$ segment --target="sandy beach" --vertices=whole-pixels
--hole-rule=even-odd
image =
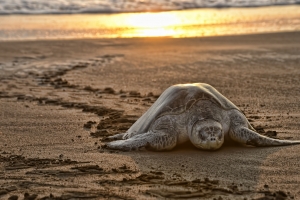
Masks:
[[[163,152],[153,152],[145,150],[132,152],[113,151],[104,148],[107,136],[126,131],[155,101],[164,90],[173,84],[203,82],[213,86],[242,110],[253,125],[260,133],[281,139],[300,140],[300,31],[267,34],[194,38],[150,38],[20,41],[0,42],[0,199],[188,199],[300,199],[300,145],[280,147],[259,148],[234,144],[227,144],[217,151],[201,151],[189,143],[177,147],[171,151]]]

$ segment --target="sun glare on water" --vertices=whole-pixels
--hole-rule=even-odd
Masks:
[[[196,10],[178,11],[151,13],[128,13],[115,15],[106,20],[105,21],[106,26],[113,28],[117,27],[114,36],[119,37],[172,37],[176,38],[185,37],[194,37],[237,34],[253,33],[277,31],[275,24],[293,24],[285,29],[297,28],[299,23],[295,20],[300,16],[300,10],[296,11],[296,7],[279,8],[273,7],[271,8],[266,8],[248,9],[244,8],[236,9],[223,9],[219,10],[215,9],[204,9]],[[292,13],[287,20],[285,20],[287,11]],[[274,30],[270,30],[270,27],[274,27]],[[103,26],[103,20],[101,20]]]
[[[21,16],[15,15],[0,16],[0,40],[17,39],[51,39],[60,38],[64,39],[69,38],[122,38],[145,37],[171,37],[175,38],[226,35],[257,33],[300,30],[300,9],[296,6],[289,6],[285,7],[267,7],[251,9],[249,8],[215,9],[202,9],[164,12],[132,13],[106,14],[95,14],[53,15],[40,15],[36,16],[28,15]]]
[[[176,34],[176,31],[172,28],[175,26],[179,24],[180,24],[180,18],[177,16],[173,14],[169,13],[144,13],[142,14],[137,14],[128,16],[128,18],[124,20],[126,24],[131,27],[135,27],[135,28],[134,32],[140,36],[143,37],[151,37],[166,36],[170,36]]]

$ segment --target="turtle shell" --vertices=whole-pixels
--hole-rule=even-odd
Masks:
[[[128,133],[133,135],[147,132],[152,123],[159,117],[170,114],[179,114],[184,112],[191,108],[197,101],[202,100],[209,100],[215,103],[224,109],[228,110],[231,109],[235,109],[239,110],[239,108],[233,104],[233,103],[220,93],[216,89],[210,85],[203,83],[196,83],[192,84],[182,84],[174,85],[165,90],[151,107],[135,122],[127,132]]]

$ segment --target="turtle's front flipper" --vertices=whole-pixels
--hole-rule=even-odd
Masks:
[[[300,141],[280,140],[267,137],[261,135],[245,127],[239,126],[241,127],[237,127],[230,131],[229,135],[234,141],[248,145],[257,146],[280,146],[289,145],[300,144]]]
[[[152,150],[161,151],[166,150],[170,150],[175,147],[177,143],[177,139],[175,134],[169,134],[165,132],[153,132],[151,131],[149,132],[137,135],[125,140],[120,140],[107,143],[107,147],[111,149],[123,150],[124,151],[138,150],[138,149],[143,147],[147,147]]]

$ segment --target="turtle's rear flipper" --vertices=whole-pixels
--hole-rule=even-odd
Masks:
[[[231,138],[232,139],[237,142],[248,145],[265,147],[266,146],[280,146],[291,145],[300,144],[300,141],[282,140],[275,139],[264,136],[257,133],[245,127],[237,127],[232,130],[231,130],[229,134]]]

